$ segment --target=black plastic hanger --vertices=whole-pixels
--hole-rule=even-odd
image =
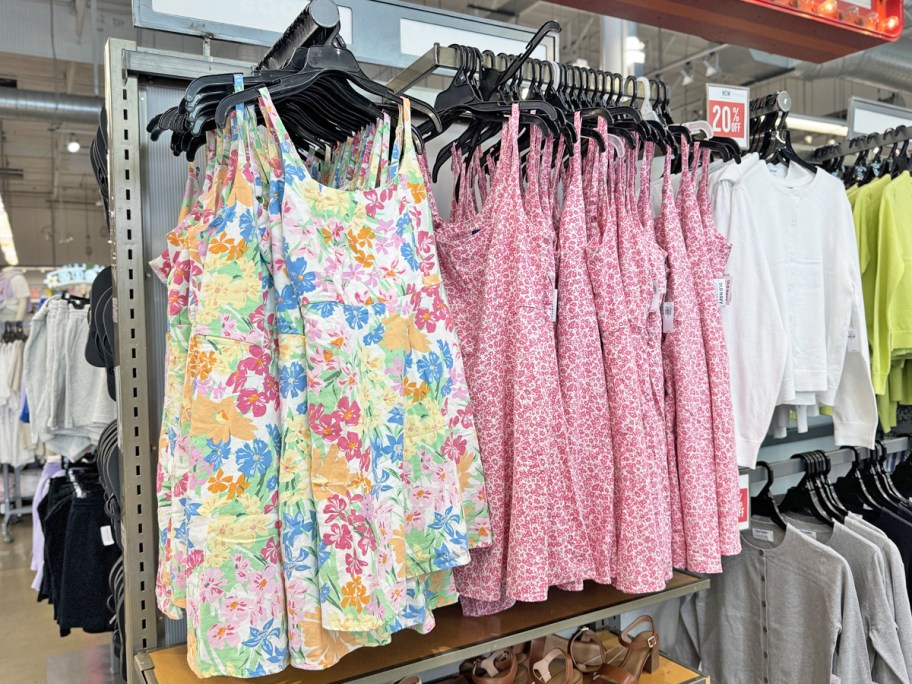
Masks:
[[[779,508],[774,499],[771,492],[771,488],[774,481],[774,475],[772,467],[765,461],[757,461],[756,466],[765,470],[767,474],[767,481],[759,493],[755,496],[751,498],[751,514],[766,517],[770,519],[784,531],[788,525],[781,514]]]
[[[858,448],[844,446],[853,452],[853,462],[849,472],[837,480],[834,487],[841,501],[850,511],[860,514],[870,510],[879,510],[888,504],[886,500],[881,500],[877,494],[871,491],[862,476],[862,463]]]
[[[808,513],[822,522],[831,525],[833,521],[813,486],[811,481],[816,474],[817,465],[809,453],[802,453],[791,456],[792,459],[801,459],[805,467],[805,474],[799,484],[790,488],[786,493],[779,507],[781,512]]]

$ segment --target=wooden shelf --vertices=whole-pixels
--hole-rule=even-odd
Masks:
[[[588,583],[582,592],[567,592],[552,588],[548,601],[538,603],[520,603],[503,613],[481,618],[464,617],[458,604],[435,611],[438,626],[429,634],[422,636],[408,629],[395,634],[391,644],[382,647],[361,649],[346,656],[333,667],[322,671],[306,671],[290,668],[279,674],[256,679],[257,684],[329,684],[339,682],[357,682],[361,684],[389,684],[407,676],[450,664],[556,632],[605,619],[709,588],[709,580],[676,572],[664,591],[645,595],[626,595],[610,586]],[[189,668],[186,659],[186,645],[137,653],[135,665],[148,684],[179,684],[199,681]],[[219,677],[206,680],[211,684],[238,684],[251,681],[235,678]]]

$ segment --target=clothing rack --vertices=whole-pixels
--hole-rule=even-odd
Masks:
[[[465,66],[462,59],[464,46],[452,45],[446,47],[436,44],[385,84],[394,92],[403,92],[428,75],[440,69],[456,70]],[[662,81],[654,79],[635,78],[589,68],[585,68],[580,71],[587,80],[585,84],[610,83],[623,90],[626,97],[650,97],[652,85],[658,84],[659,89],[667,92],[667,88]],[[569,67],[573,65],[560,65],[554,62],[529,57],[521,64],[520,76],[525,80],[534,80],[544,85],[559,82],[555,75],[560,66]],[[484,66],[505,70],[516,56],[503,54],[495,55],[489,52],[484,55],[486,59]],[[647,92],[640,95],[640,83],[646,83]],[[628,84],[632,84],[632,89],[628,92]]]
[[[775,478],[787,477],[804,473],[806,468],[804,461],[800,459],[792,458],[786,460],[769,463]],[[887,455],[903,453],[912,449],[912,439],[904,436],[881,440],[886,448]],[[825,452],[832,466],[848,465],[852,463],[855,457],[854,451],[848,447]],[[767,473],[762,467],[750,471],[750,482],[755,483],[762,483],[767,481]],[[871,450],[863,448],[857,448],[862,460],[869,458]]]
[[[333,31],[337,31],[340,23],[340,16],[338,7],[333,0],[312,0],[290,25],[257,65],[256,69],[275,69],[285,64],[296,49],[320,32],[325,32],[329,38]]]
[[[789,113],[791,108],[791,98],[788,92],[784,90],[753,99],[750,104],[749,118],[754,119],[761,118],[770,114],[776,113],[785,114]]]
[[[900,126],[895,129],[889,129],[883,133],[859,136],[834,145],[830,145],[819,148],[812,153],[812,161],[822,163],[831,160],[843,158],[847,156],[877,149],[884,146],[912,140],[912,129],[905,126]]]

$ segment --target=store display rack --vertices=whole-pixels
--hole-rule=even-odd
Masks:
[[[346,656],[335,666],[323,671],[306,671],[290,668],[280,674],[257,679],[258,684],[330,684],[336,682],[354,682],[358,684],[390,684],[410,675],[418,675],[431,669],[453,664],[504,648],[561,631],[599,622],[627,612],[645,609],[658,603],[708,589],[711,581],[677,571],[663,592],[636,596],[624,594],[610,586],[588,583],[582,592],[570,592],[553,589],[548,600],[540,603],[519,603],[507,611],[487,617],[465,617],[457,604],[435,611],[437,626],[427,636],[408,630],[395,634],[391,644],[382,647],[360,649]],[[188,667],[185,645],[137,654],[136,668],[143,673],[145,684],[180,684],[199,681]],[[213,684],[238,684],[244,680],[232,678],[214,678],[207,680]],[[685,680],[686,684],[708,681],[694,672]],[[678,668],[669,666],[666,671],[674,672]],[[655,684],[670,680],[654,679]]]

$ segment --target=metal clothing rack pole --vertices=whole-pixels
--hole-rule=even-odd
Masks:
[[[327,39],[332,31],[340,25],[340,15],[338,7],[333,0],[313,0],[298,16],[269,50],[257,66],[256,70],[278,68],[285,64],[297,48],[309,41],[320,32],[324,32]]]
[[[805,472],[805,463],[800,459],[791,458],[786,460],[769,463],[776,479],[799,474]],[[912,440],[907,437],[898,437],[882,440],[888,455],[902,453],[912,449]],[[826,452],[832,467],[853,463],[854,454],[851,448],[843,448]],[[750,482],[759,483],[767,481],[767,473],[760,468],[750,471]],[[868,458],[871,450],[864,448],[858,448],[860,456],[864,459]]]
[[[21,469],[25,466],[13,467],[5,462],[2,466],[4,494],[2,502],[4,513],[2,528],[3,541],[10,544],[14,539],[9,531],[9,527],[15,517],[31,513],[31,507],[23,505],[23,500],[21,486]],[[16,494],[15,499],[11,493],[14,482]]]
[[[428,75],[440,69],[456,70],[463,66],[462,53],[459,46],[443,46],[436,44],[385,84],[395,92],[403,92]],[[553,82],[554,69],[560,65],[551,61],[529,58],[522,64],[520,73],[523,80],[529,81],[534,80],[546,85]],[[626,91],[628,83],[633,83],[634,93],[624,93],[624,97],[641,97],[639,90],[640,81],[628,79],[619,74],[591,69],[585,69],[583,74],[586,79],[595,79],[596,83],[603,79],[608,79],[615,84],[619,84]],[[506,68],[516,55],[497,55],[495,66],[500,69]],[[650,97],[648,92],[643,96]]]
[[[879,134],[871,134],[850,139],[838,144],[819,148],[812,153],[812,161],[822,163],[830,160],[843,158],[847,156],[873,150],[884,146],[912,140],[912,128],[901,126],[896,129],[891,129]]]

